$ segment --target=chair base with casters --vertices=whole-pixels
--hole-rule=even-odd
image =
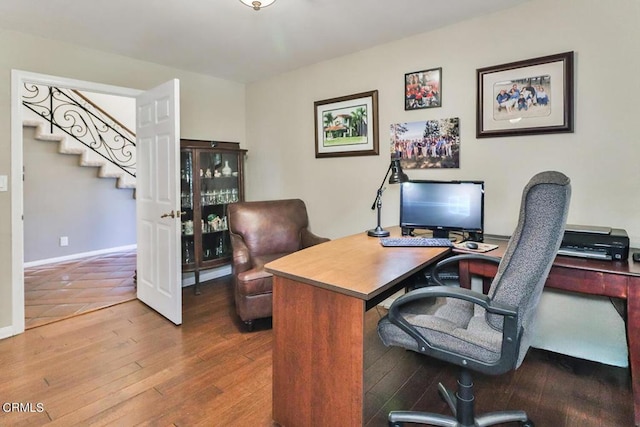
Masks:
[[[414,423],[426,425],[446,427],[479,427],[492,426],[510,422],[520,422],[521,427],[534,427],[534,423],[528,418],[526,412],[518,410],[493,412],[476,416],[474,407],[475,401],[473,390],[473,382],[469,370],[461,369],[458,379],[458,388],[456,394],[449,390],[442,384],[438,383],[438,391],[441,397],[448,405],[454,416],[449,416],[433,413],[410,411],[393,411],[389,413],[389,427],[400,427],[405,423]]]

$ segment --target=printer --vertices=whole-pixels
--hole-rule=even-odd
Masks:
[[[558,254],[562,255],[585,258],[615,261],[626,261],[628,258],[630,242],[626,230],[608,227],[592,226],[586,226],[567,224],[561,245]]]

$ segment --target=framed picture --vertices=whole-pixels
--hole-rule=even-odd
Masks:
[[[379,155],[378,126],[378,90],[314,102],[315,112],[315,158],[351,156]]]
[[[573,132],[573,100],[574,96],[573,83],[573,51],[495,66],[477,69],[477,117],[476,136],[479,138],[569,132]]]
[[[405,110],[412,110],[428,108],[440,107],[442,100],[442,68],[433,68],[435,69],[424,70],[405,74],[404,82],[405,106]]]
[[[392,124],[390,126],[390,137],[392,158],[399,158],[403,169],[425,169],[460,168],[460,141],[459,118],[442,119]]]

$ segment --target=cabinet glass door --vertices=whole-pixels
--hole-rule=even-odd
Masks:
[[[231,248],[228,235],[227,204],[239,201],[238,157],[236,153],[215,152],[201,151],[199,155],[200,190],[201,222],[200,226],[202,230],[202,258],[204,262],[230,256]]]
[[[182,214],[181,218],[182,224],[182,263],[187,265],[195,263],[194,244],[194,210],[193,197],[194,193],[193,182],[193,158],[191,150],[182,150],[180,153],[181,177],[181,208]]]

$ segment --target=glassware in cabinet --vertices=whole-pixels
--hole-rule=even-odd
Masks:
[[[183,188],[190,188],[183,199],[183,205],[190,205],[191,211],[183,209],[183,212],[188,212],[183,219],[183,227],[193,226],[193,246],[183,244],[183,271],[191,271],[195,272],[196,292],[198,294],[199,271],[228,264],[231,260],[231,250],[226,205],[244,200],[243,170],[245,150],[240,149],[238,143],[203,141],[182,139],[180,148],[184,154],[184,170],[191,169],[190,177],[191,182],[184,178]],[[189,240],[190,233],[183,233],[183,240]],[[192,258],[194,263],[189,262]]]

